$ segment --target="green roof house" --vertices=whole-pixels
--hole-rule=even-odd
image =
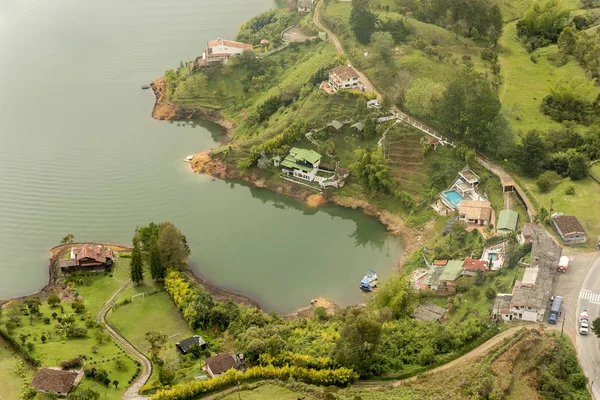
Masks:
[[[343,123],[339,121],[335,120],[326,126],[331,127],[338,131],[344,126],[344,123]]]
[[[519,214],[512,210],[502,210],[499,214],[497,225],[497,233],[501,235],[508,235],[515,231],[516,231]]]
[[[285,176],[292,176],[303,180],[310,181],[314,180],[320,163],[321,155],[312,150],[303,149],[294,147],[290,151],[286,157],[281,163],[282,171]]]
[[[462,275],[464,260],[449,260],[442,273],[440,277],[440,281],[454,281],[458,279]]]

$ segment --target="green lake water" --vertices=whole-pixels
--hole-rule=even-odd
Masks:
[[[371,267],[386,277],[403,251],[399,240],[387,234],[380,222],[357,211],[328,206],[313,211],[299,201],[237,183],[220,181],[191,173],[182,160],[185,156],[214,146],[220,135],[220,128],[209,122],[192,127],[150,119],[153,93],[140,89],[166,69],[201,54],[207,40],[219,37],[233,38],[242,21],[274,6],[273,0],[130,0],[126,1],[106,0],[7,0],[0,3],[0,299],[33,292],[47,283],[47,250],[68,233],[75,233],[76,239],[130,244],[135,227],[151,221],[173,221],[186,235],[192,251],[190,262],[195,270],[217,285],[254,297],[264,308],[287,312],[308,304],[311,298],[324,295],[343,305],[361,301],[358,281]]]

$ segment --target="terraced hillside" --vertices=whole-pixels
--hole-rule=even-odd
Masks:
[[[398,184],[399,188],[404,191],[413,195],[421,196],[426,189],[427,179],[425,159],[421,149],[420,142],[423,136],[417,132],[410,130],[404,130],[394,129],[392,134],[389,139],[389,144],[386,150],[389,165],[393,173],[394,178]]]

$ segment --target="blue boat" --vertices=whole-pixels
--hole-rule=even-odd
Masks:
[[[364,276],[362,280],[361,281],[361,287],[364,283],[364,285],[370,285],[370,284],[378,279],[376,272],[374,270],[370,270],[368,274]]]

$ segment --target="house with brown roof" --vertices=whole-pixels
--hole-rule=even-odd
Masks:
[[[313,0],[297,0],[298,13],[307,13],[311,12],[312,8]]]
[[[229,352],[225,352],[209,358],[205,359],[205,365],[202,369],[208,372],[211,377],[214,377],[223,374],[230,369],[236,369],[238,365],[236,358]]]
[[[208,41],[205,51],[202,55],[202,59],[207,63],[224,62],[232,56],[241,54],[245,50],[253,50],[252,44],[250,44],[218,38],[215,40]]]
[[[465,200],[461,200],[458,208],[459,220],[470,224],[474,224],[482,226],[488,225],[491,219],[492,210],[490,201]]]
[[[462,267],[464,276],[476,276],[480,273],[485,274],[488,268],[488,261],[478,260],[470,258],[466,258],[464,262]]]
[[[41,368],[36,372],[31,385],[34,390],[41,393],[52,392],[56,393],[62,397],[66,397],[73,387],[77,386],[83,377],[82,371],[66,370],[62,370],[58,368]]]
[[[585,243],[587,240],[585,231],[583,227],[575,216],[558,213],[554,213],[551,217],[553,225],[555,229],[561,238],[566,244]]]
[[[111,266],[114,259],[114,254],[111,249],[100,245],[87,243],[77,247],[71,248],[69,258],[59,260],[59,266],[63,272],[70,272],[84,270],[103,270],[106,268]]]
[[[363,84],[359,81],[360,77],[354,68],[349,64],[347,65],[341,65],[336,67],[330,72],[329,77],[329,86],[332,92],[336,92],[341,89],[358,89],[362,90]]]

